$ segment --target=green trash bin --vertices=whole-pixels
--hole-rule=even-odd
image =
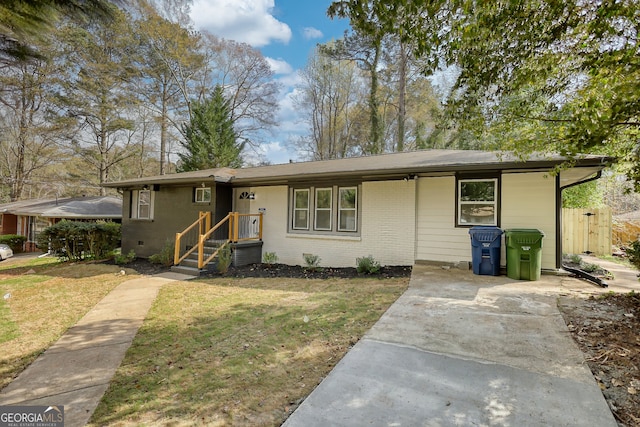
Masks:
[[[506,260],[508,277],[517,280],[539,280],[541,271],[542,240],[545,234],[541,231],[536,229],[511,229],[505,231]]]

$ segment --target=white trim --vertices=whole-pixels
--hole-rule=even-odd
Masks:
[[[132,192],[131,215],[131,219],[146,220],[154,220],[154,206],[155,192],[151,190],[133,190]],[[148,212],[148,216],[141,216],[140,209],[141,208],[140,201],[140,193],[149,193]]]
[[[497,226],[498,220],[498,199],[499,195],[498,188],[498,178],[463,179],[458,179],[457,198],[457,213],[456,224],[459,226],[471,226],[478,225]],[[476,200],[464,201],[461,199],[462,191],[462,184],[471,182],[493,182],[493,200]],[[479,222],[463,221],[462,218],[463,209],[461,208],[465,205],[479,205],[493,208],[493,217],[491,223],[483,222]]]
[[[314,230],[323,231],[331,231],[333,224],[333,187],[319,187],[315,188],[314,195]],[[329,208],[318,208],[318,191],[329,191]],[[329,212],[329,223],[328,227],[322,228],[318,226],[318,211]]]
[[[311,239],[324,240],[347,241],[358,242],[362,241],[362,237],[360,236],[339,235],[331,234],[333,235],[321,234],[315,234],[293,233],[289,233],[284,237],[295,239]]]
[[[293,189],[292,217],[292,221],[291,225],[292,229],[297,230],[309,230],[310,204],[310,188],[303,188],[301,189]],[[306,208],[297,208],[297,193],[302,193],[306,191],[307,197],[307,203]],[[296,226],[296,212],[306,212],[306,225],[303,227]]]
[[[338,187],[338,201],[337,205],[338,215],[338,222],[337,227],[338,231],[345,232],[357,232],[358,228],[358,186],[350,186],[348,187]],[[352,209],[351,207],[343,208],[341,205],[342,197],[341,199],[341,194],[343,190],[355,190],[355,195],[354,206]],[[353,212],[353,228],[342,228],[341,226],[342,220],[341,222],[342,212]]]
[[[195,203],[210,203],[211,201],[211,197],[212,193],[210,187],[196,187],[195,189],[194,200]],[[208,193],[208,199],[205,198],[205,197]]]

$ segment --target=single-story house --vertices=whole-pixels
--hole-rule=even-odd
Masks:
[[[123,252],[134,251],[138,256],[147,257],[161,251],[164,245],[173,244],[189,226],[205,231],[232,212],[248,216],[249,223],[232,222],[223,230],[254,226],[253,235],[259,237],[262,253],[276,253],[279,262],[292,265],[305,265],[304,253],[319,256],[321,266],[343,267],[356,265],[356,258],[370,255],[383,265],[412,265],[418,262],[453,264],[472,261],[469,230],[474,225],[490,225],[503,228],[536,228],[544,233],[541,268],[555,271],[561,267],[561,192],[564,188],[596,178],[614,160],[608,157],[587,155],[576,160],[572,167],[551,171],[567,159],[557,156],[540,156],[523,161],[506,153],[458,150],[424,150],[345,159],[293,163],[235,169],[221,168],[134,179],[104,184],[123,192],[122,233]],[[197,245],[196,241],[176,248],[176,255]],[[212,225],[204,225],[201,212],[210,213]],[[505,250],[502,244],[501,263],[505,266]]]
[[[122,198],[109,196],[93,197],[57,198],[24,200],[0,204],[0,234],[4,235],[11,234],[26,236],[25,251],[37,251],[36,244],[38,234],[47,227],[64,219],[76,221],[86,221],[107,220],[120,222],[122,215]]]

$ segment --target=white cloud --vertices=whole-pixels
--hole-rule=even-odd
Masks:
[[[246,43],[255,47],[262,47],[274,41],[278,41],[287,44],[292,36],[290,27],[286,24],[277,20],[272,14],[274,6],[274,0],[195,0],[191,9],[191,17],[197,29],[205,29],[214,34],[224,38]]]
[[[275,74],[283,75],[281,74],[289,74],[293,72],[293,69],[289,63],[282,59],[274,59],[269,57],[265,57],[266,61],[268,62],[270,67]]]
[[[313,27],[305,27],[303,30],[303,34],[304,38],[308,40],[311,39],[318,39],[323,37],[323,34],[320,30]]]
[[[295,160],[296,158],[295,154],[290,153],[285,144],[283,144],[279,141],[271,141],[271,142],[262,144],[256,151],[253,157],[245,155],[245,159],[250,163],[257,163],[261,160],[266,159],[272,164],[278,164],[287,163],[291,160]]]

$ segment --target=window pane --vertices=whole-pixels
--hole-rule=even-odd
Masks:
[[[149,218],[149,206],[144,206],[140,205],[138,213],[139,215],[138,217],[142,219],[146,219]]]
[[[331,207],[332,189],[317,189],[316,192],[316,209],[330,209]]]
[[[495,201],[495,183],[492,179],[491,181],[479,181],[461,182],[460,187],[460,201]]]
[[[138,218],[145,219],[150,218],[150,191],[146,190],[140,190],[138,196]]]
[[[196,188],[196,202],[210,202],[211,200],[211,189],[209,188]]]
[[[293,224],[293,229],[305,229],[305,230],[309,228],[309,192],[308,188],[303,190],[294,190],[294,201]]]
[[[354,209],[350,211],[340,211],[340,220],[339,229],[342,231],[356,231],[356,213]]]
[[[315,228],[319,230],[331,230],[331,210],[319,210],[321,211],[316,211]]]
[[[461,205],[460,220],[460,224],[478,224],[495,225],[495,205],[491,204],[473,203],[466,203]]]
[[[357,225],[356,223],[357,219],[357,189],[353,187],[348,188],[339,188],[339,208],[338,231],[356,231]]]
[[[356,197],[357,193],[355,188],[344,188],[340,190],[340,209],[346,208],[350,208],[355,209],[356,207]]]
[[[307,190],[296,190],[295,193],[295,207],[296,209],[303,208],[308,209],[309,205],[309,191]]]
[[[305,210],[296,210],[294,214],[294,225],[293,223],[294,228],[299,229],[307,229],[308,227],[308,212]]]

